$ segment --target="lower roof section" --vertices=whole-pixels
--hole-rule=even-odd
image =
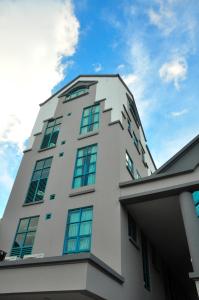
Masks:
[[[27,299],[28,295],[31,294],[31,299],[45,300],[56,299],[74,300],[79,299],[85,300],[94,299],[105,299],[110,298],[109,292],[111,292],[115,294],[112,299],[121,299],[121,286],[124,281],[124,278],[92,254],[88,253],[83,253],[79,254],[75,254],[53,257],[27,259],[10,262],[5,261],[0,263],[0,299]],[[52,297],[49,295],[55,295]]]

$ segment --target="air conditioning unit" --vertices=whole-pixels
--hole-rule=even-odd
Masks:
[[[44,257],[44,253],[37,253],[39,254],[35,254],[25,255],[24,254],[23,259],[34,258],[43,258]]]
[[[5,261],[15,261],[19,259],[21,259],[17,256],[6,256],[5,259]]]

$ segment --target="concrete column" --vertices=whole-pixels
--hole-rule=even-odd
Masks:
[[[199,271],[199,221],[196,212],[194,203],[192,198],[192,194],[189,192],[182,192],[179,197],[180,201],[181,210],[183,218],[184,225],[187,239],[191,258],[194,271]]]

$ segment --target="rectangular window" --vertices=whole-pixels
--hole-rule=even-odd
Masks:
[[[35,202],[43,200],[46,186],[49,174],[52,161],[52,157],[48,157],[50,158],[43,159],[36,162],[32,176],[31,181],[26,198],[25,203],[28,203]]]
[[[128,153],[127,151],[126,154],[126,166],[128,170],[133,178],[134,180],[134,166],[133,162]]]
[[[78,188],[84,186],[91,185],[95,183],[96,168],[97,152],[97,144],[93,145],[91,145],[77,150],[77,154],[75,167],[72,187],[74,188]]]
[[[149,268],[148,251],[147,241],[146,237],[142,234],[141,236],[142,252],[143,271],[144,285],[146,289],[150,290],[150,279]]]
[[[59,132],[61,123],[61,118],[56,118],[58,119],[48,121],[48,122],[43,139],[41,146],[41,149],[49,148],[55,146],[56,144]]]
[[[32,217],[20,219],[15,237],[10,256],[15,256],[22,257],[25,255],[31,254],[33,246],[37,228],[38,223],[39,219],[39,216],[36,216]]]
[[[128,96],[128,99],[129,109],[137,125],[139,126],[140,124],[139,118],[135,104],[132,99],[131,100]]]
[[[132,217],[128,214],[128,234],[131,239],[135,242],[137,242],[137,228],[136,223]]]
[[[144,164],[146,163],[145,152],[145,151],[140,141],[140,148],[141,152],[142,160]]]
[[[128,118],[128,130],[132,138],[132,124],[130,120]]]
[[[137,138],[134,132],[133,133],[133,140],[134,144],[136,147],[139,152],[139,143]]]
[[[135,173],[135,178],[137,179],[141,178],[141,176],[139,172],[138,171],[137,169]]]
[[[69,210],[68,215],[66,231],[66,234],[64,246],[64,254],[83,252],[89,252],[91,247],[92,224],[93,214],[93,208],[91,207],[84,207],[86,208],[82,208],[71,210]]]
[[[99,123],[100,105],[98,104],[93,106],[92,106],[85,108],[84,108],[82,116],[80,132],[82,134],[97,130],[99,127]]]

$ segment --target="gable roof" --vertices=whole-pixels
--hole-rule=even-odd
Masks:
[[[188,170],[192,169],[193,171],[199,164],[199,135],[198,135],[194,138],[179,151],[164,164],[154,173],[157,174],[179,172]]]

